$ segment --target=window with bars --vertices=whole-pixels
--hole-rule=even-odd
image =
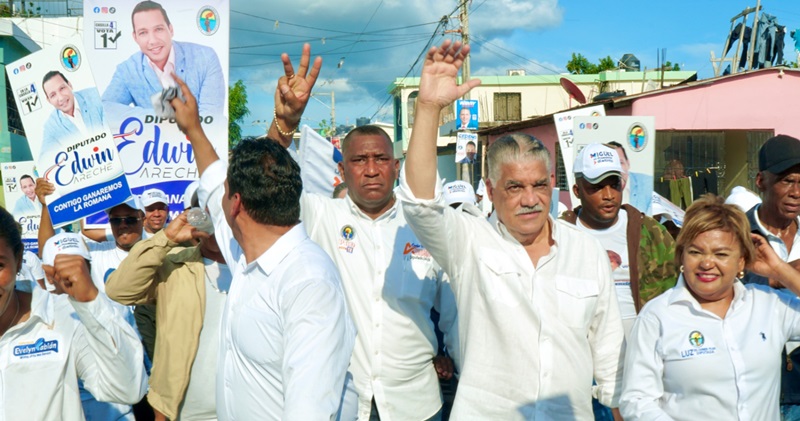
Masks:
[[[569,191],[568,180],[567,182],[566,171],[563,159],[563,154],[560,146],[560,142],[556,142],[555,147],[555,158],[556,170],[555,174],[556,178],[556,183],[555,187],[563,191]]]
[[[513,121],[521,121],[521,93],[506,93],[494,93],[494,122]]]

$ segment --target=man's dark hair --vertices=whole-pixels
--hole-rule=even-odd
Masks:
[[[263,139],[246,138],[240,141],[231,152],[227,177],[228,185],[228,198],[237,193],[241,196],[241,203],[251,218],[260,224],[286,227],[294,225],[299,221],[300,211],[300,197],[302,190],[302,184],[299,165],[279,143],[269,138]]]
[[[48,81],[54,77],[58,75],[59,76],[63,79],[65,83],[69,83],[68,79],[59,71],[55,70],[54,70],[47,72],[44,76],[42,82],[42,89],[44,89],[44,84]],[[47,96],[47,94],[45,91],[45,96]]]
[[[467,142],[467,145],[471,145],[470,144],[475,147],[476,147],[476,143],[475,142],[470,140],[470,141]]]
[[[20,182],[25,179],[31,179],[34,183],[35,185],[35,182],[32,176],[28,174],[24,174],[24,175],[20,177]]]
[[[611,141],[604,144],[604,145],[613,149],[615,148],[619,148],[621,150],[625,160],[628,160],[627,154],[623,145],[615,141]]]
[[[387,142],[392,148],[392,143],[391,139],[384,129],[378,126],[374,125],[366,125],[357,127],[349,132],[341,142],[341,151],[344,156],[346,150],[349,145],[351,139],[358,136],[365,136],[375,135],[384,137],[387,141]]]
[[[131,16],[132,22],[132,26],[135,32],[135,26],[133,23],[133,19],[134,15],[138,13],[147,11],[156,10],[160,11],[164,18],[167,25],[171,25],[170,21],[166,12],[160,4],[153,1],[147,0],[139,3],[135,6],[132,12]]]

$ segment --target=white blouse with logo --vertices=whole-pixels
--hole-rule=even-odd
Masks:
[[[625,361],[623,389],[620,407],[625,420],[688,419],[762,420],[779,420],[779,401],[781,352],[786,341],[800,337],[800,298],[762,285],[743,285],[737,281],[734,285],[734,298],[724,319],[703,309],[687,288],[681,275],[676,286],[646,304],[633,327]]]

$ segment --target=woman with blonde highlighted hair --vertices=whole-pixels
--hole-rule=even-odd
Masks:
[[[633,327],[626,355],[623,388],[620,409],[625,420],[706,419],[779,420],[780,356],[785,342],[800,338],[800,300],[796,295],[800,291],[800,273],[778,258],[765,239],[751,234],[745,214],[734,205],[726,205],[720,197],[706,195],[693,203],[687,211],[683,228],[677,239],[675,256],[681,272],[676,286],[646,304]],[[745,267],[776,280],[795,294],[789,294],[761,285],[743,285],[739,280]]]

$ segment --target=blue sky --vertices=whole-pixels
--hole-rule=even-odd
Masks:
[[[436,45],[446,37],[458,37],[434,32],[443,16],[452,15],[443,29],[458,29],[456,0],[373,0],[356,2],[352,0],[297,0],[293,2],[262,2],[231,0],[231,84],[240,78],[247,86],[251,115],[245,118],[244,135],[262,134],[272,117],[275,82],[282,71],[279,54],[287,51],[296,63],[303,41],[311,43],[313,55],[323,55],[323,68],[315,91],[321,93],[335,91],[337,123],[354,123],[357,117],[371,117],[375,120],[391,122],[392,111],[386,88],[396,77],[419,75],[420,64],[413,65],[431,38]],[[470,9],[470,31],[473,37],[472,75],[503,75],[507,69],[522,68],[529,74],[553,74],[563,72],[572,52],[581,53],[593,62],[608,55],[616,60],[626,53],[634,53],[644,67],[653,68],[657,66],[657,50],[667,48],[667,60],[680,64],[684,70],[697,70],[701,79],[714,76],[709,54],[712,49],[719,57],[730,26],[730,19],[748,6],[755,6],[755,1],[721,0],[655,2],[636,0],[625,0],[609,2],[538,0],[473,0]],[[773,15],[790,31],[800,28],[800,11],[795,0],[763,1],[763,11]],[[303,122],[316,128],[322,118],[330,120],[330,95],[322,95],[310,101]],[[791,61],[797,60],[793,40],[786,34],[785,58]]]

